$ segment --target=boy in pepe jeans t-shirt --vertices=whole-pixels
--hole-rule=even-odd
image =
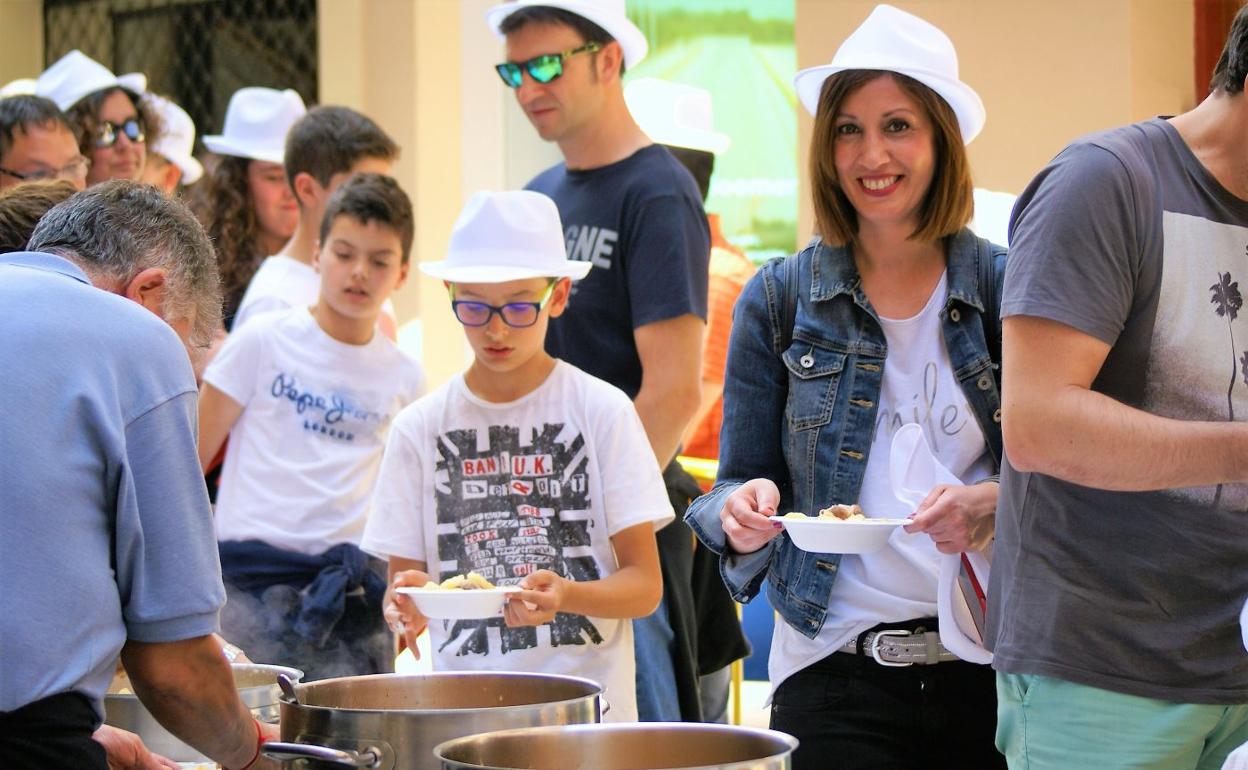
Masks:
[[[656,459],[632,403],[623,392],[544,352],[548,320],[566,309],[571,280],[585,276],[591,264],[567,260],[557,208],[547,196],[529,191],[475,194],[458,219],[445,262],[421,264],[422,270],[445,281],[476,358],[464,373],[403,411],[395,421],[387,447],[362,548],[388,557],[393,582],[385,613],[393,627],[402,627],[411,648],[426,626],[430,629],[435,668],[442,670],[507,670],[575,675],[601,682],[610,703],[609,722],[637,719],[632,618],[648,615],[658,604],[663,590],[654,531],[672,520],[673,514]],[[518,585],[522,590],[510,596],[500,617],[468,620],[428,620],[406,596],[392,592],[395,586],[416,586],[472,571],[499,585]]]
[[[315,263],[322,279],[318,303],[270,313],[235,331],[206,371],[200,401],[200,460],[207,465],[229,433],[230,437],[215,514],[223,576],[230,598],[220,620],[225,633],[258,660],[301,667],[310,678],[384,672],[393,669],[393,638],[379,617],[385,589],[384,564],[358,549],[389,426],[401,409],[423,394],[423,369],[375,329],[382,304],[406,277],[413,233],[411,203],[391,177],[361,173],[345,181],[328,202]]]

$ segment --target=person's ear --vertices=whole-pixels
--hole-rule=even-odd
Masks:
[[[549,314],[552,318],[560,316],[566,309],[570,295],[571,278],[559,278],[552,292],[549,304]]]
[[[162,190],[168,195],[172,196],[176,194],[180,182],[184,172],[175,164],[169,162],[164,170],[164,177],[162,181]]]
[[[122,289],[120,293],[129,299],[136,302],[163,319],[164,315],[164,302],[167,292],[167,272],[165,268],[159,267],[152,267],[143,270],[136,274]]]
[[[312,175],[306,172],[299,172],[294,177],[292,185],[297,204],[302,208],[310,206],[318,200],[322,189],[320,184]]]
[[[410,258],[409,261],[401,263],[399,276],[392,291],[397,291],[404,285],[409,273],[410,263]]]
[[[622,48],[618,41],[612,41],[604,46],[597,56],[598,66],[598,77],[608,83],[620,80],[623,63],[623,53]]]

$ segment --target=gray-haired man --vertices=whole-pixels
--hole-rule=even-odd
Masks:
[[[211,247],[199,224],[183,206],[145,185],[115,180],[74,196],[45,214],[30,240],[31,251],[0,255],[0,301],[7,318],[0,330],[0,359],[6,362],[0,395],[9,406],[0,415],[0,613],[17,621],[0,625],[0,765],[9,768],[65,767],[105,769],[105,749],[90,739],[102,716],[102,699],[120,653],[140,700],[172,731],[228,768],[254,767],[260,743],[273,729],[255,722],[237,696],[230,669],[213,634],[224,597],[210,512],[195,449],[196,386],[185,350],[204,344],[220,320],[219,286]]]

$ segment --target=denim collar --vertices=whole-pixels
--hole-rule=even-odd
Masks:
[[[858,298],[861,280],[856,268],[850,245],[832,246],[815,237],[806,248],[815,250],[812,257],[812,280],[809,299],[814,302],[826,301],[843,293]],[[946,307],[955,300],[983,312],[977,255],[978,247],[977,237],[967,228],[963,228],[945,240],[947,254],[948,296]]]
[[[77,265],[66,259],[55,255],[38,252],[13,252],[0,255],[0,267],[9,266],[24,267],[49,272],[57,273],[89,285],[92,285],[87,276]]]

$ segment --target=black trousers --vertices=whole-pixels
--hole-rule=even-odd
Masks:
[[[105,749],[91,737],[99,720],[89,699],[76,691],[47,697],[9,712],[0,713],[0,768],[7,770],[46,770],[50,768],[73,768],[77,770],[108,770]]]
[[[996,709],[995,675],[991,667],[957,661],[905,667],[882,667],[869,655],[836,652],[791,676],[780,685],[773,697],[770,727],[797,737],[801,744],[793,756],[793,770],[936,770],[942,768],[965,770],[1005,770],[1005,758],[995,749]]]

